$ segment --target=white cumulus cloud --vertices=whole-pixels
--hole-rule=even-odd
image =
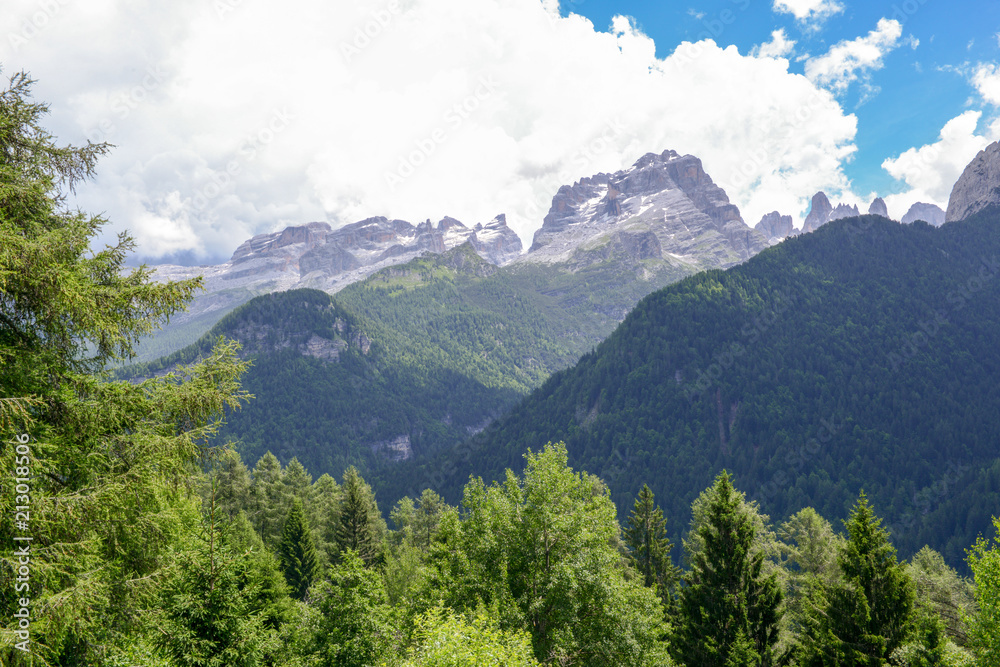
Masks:
[[[977,91],[985,101],[994,106],[1000,106],[1000,65],[993,63],[980,63],[971,75],[971,82]]]
[[[771,37],[771,41],[755,46],[750,54],[757,57],[774,58],[787,57],[793,53],[797,41],[789,39],[785,29],[781,28],[772,32]]]
[[[808,78],[819,85],[826,86],[839,93],[845,92],[851,84],[860,80],[865,81],[871,72],[883,68],[883,57],[899,45],[903,27],[898,21],[884,18],[879,20],[876,29],[865,36],[843,41],[835,45],[826,54],[806,60],[805,73]]]
[[[622,16],[605,32],[578,15],[559,17],[556,0],[296,0],[280,5],[253,0],[100,1],[62,4],[19,45],[0,44],[0,58],[6,73],[25,68],[39,80],[36,96],[52,104],[51,126],[62,141],[107,140],[118,147],[100,166],[97,181],[80,189],[78,204],[86,210],[106,213],[113,223],[109,232],[131,228],[147,257],[186,252],[205,262],[227,256],[249,235],[318,219],[338,226],[376,214],[416,221],[450,215],[472,225],[501,213],[528,244],[559,186],[595,173],[625,168],[646,152],[670,149],[697,155],[752,224],[771,209],[801,215],[817,189],[835,193],[850,189],[842,165],[853,153],[857,122],[825,88],[789,70],[787,60],[746,55],[709,41],[681,44],[666,58],[657,58],[654,42]],[[34,0],[12,0],[0,17],[0,36],[21,30],[39,8]],[[788,48],[772,37],[771,50]]]
[[[982,134],[975,133],[983,112],[970,110],[950,120],[941,130],[938,141],[919,147],[912,148],[894,158],[886,159],[882,166],[890,175],[906,184],[909,189],[903,193],[884,197],[891,214],[895,219],[901,218],[913,203],[920,202],[933,203],[946,210],[952,188],[964,169],[980,150],[1000,138],[1000,121],[995,121],[986,127]]]
[[[799,22],[816,28],[828,18],[844,11],[844,6],[836,0],[774,0],[772,8],[775,12],[793,15]]]

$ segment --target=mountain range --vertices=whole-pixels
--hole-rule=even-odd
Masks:
[[[883,505],[904,550],[930,542],[954,562],[989,515],[971,496],[994,498],[1000,465],[988,443],[1000,402],[990,382],[996,359],[998,198],[988,181],[998,155],[987,150],[972,163],[955,186],[952,205],[979,214],[939,229],[919,222],[902,226],[887,219],[884,201],[872,201],[869,217],[817,194],[810,215],[815,232],[798,235],[788,216],[771,213],[752,231],[693,156],[647,154],[627,170],[585,178],[560,190],[526,254],[502,217],[471,229],[451,219],[417,225],[377,217],[333,232],[320,222],[250,239],[225,266],[201,269],[220,285],[233,280],[245,287],[316,284],[329,290],[293,289],[261,296],[229,314],[195,345],[128,372],[148,375],[194,359],[220,334],[240,340],[254,364],[244,383],[259,399],[230,418],[226,431],[250,462],[269,449],[285,461],[294,456],[318,473],[360,465],[386,501],[432,487],[453,498],[471,473],[496,479],[506,467],[518,467],[522,452],[551,440],[566,440],[574,465],[605,477],[618,507],[626,507],[638,484],[649,482],[678,516],[721,467],[731,469],[767,511],[781,517],[808,503],[831,517],[840,517],[861,486]],[[961,527],[948,522],[959,509],[965,512]]]
[[[572,283],[581,270],[599,265],[620,264],[644,269],[619,279],[629,283],[625,292],[640,292],[607,310],[617,323],[639,297],[682,276],[708,268],[724,268],[744,260],[767,246],[767,239],[747,227],[724,191],[713,183],[696,157],[666,151],[641,157],[632,167],[610,174],[600,173],[559,189],[529,251],[523,255],[520,238],[507,226],[504,214],[470,228],[451,217],[416,224],[377,216],[332,230],[326,222],[315,222],[255,236],[241,244],[228,262],[214,266],[193,267],[162,265],[154,267],[156,280],[175,280],[201,276],[205,285],[186,312],[174,318],[161,332],[140,344],[138,361],[151,361],[195,341],[232,309],[258,295],[306,287],[333,293],[389,267],[400,265],[426,254],[442,254],[467,242],[482,259],[496,266],[519,265],[524,273],[533,273],[532,265],[549,267],[542,273],[559,273],[561,283]],[[605,326],[595,342],[611,331]]]
[[[893,542],[908,556],[927,543],[961,566],[966,546],[990,528],[990,514],[1000,502],[1000,388],[1000,209],[989,209],[969,219],[935,228],[922,222],[904,226],[879,216],[844,218],[784,242],[731,269],[704,271],[645,297],[607,340],[569,369],[556,373],[508,414],[457,449],[397,467],[384,483],[381,494],[389,500],[431,486],[455,502],[470,474],[489,480],[502,479],[505,469],[521,470],[524,452],[552,441],[566,441],[572,465],[604,478],[618,507],[625,511],[644,483],[648,483],[672,520],[672,539],[680,539],[690,504],[722,468],[771,516],[781,520],[807,505],[831,519],[844,518],[862,488],[893,529]]]

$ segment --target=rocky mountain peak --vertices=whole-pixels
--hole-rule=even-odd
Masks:
[[[792,217],[787,215],[781,215],[777,210],[764,215],[754,228],[773,243],[795,234],[796,230],[794,228]]]
[[[827,222],[843,218],[852,217],[856,217],[860,215],[859,208],[855,205],[849,205],[840,203],[829,213]]]
[[[636,260],[672,257],[681,261],[697,255],[697,262],[705,267],[728,266],[751,256],[767,245],[767,238],[746,226],[737,207],[730,202],[724,190],[714,183],[697,157],[668,150],[658,153],[646,153],[629,168],[611,174],[599,173],[559,188],[540,229],[536,231],[531,248],[522,261],[562,262],[578,251],[603,244],[602,254],[611,251],[601,239],[612,239],[612,246],[630,255]]]
[[[884,201],[881,197],[876,197],[869,206],[868,213],[872,215],[878,215],[889,219],[888,209]]]
[[[500,214],[486,224],[477,223],[469,237],[469,241],[478,254],[492,263],[498,265],[506,264],[521,255],[523,247],[519,236],[507,226],[505,214]]]
[[[805,220],[802,231],[804,233],[813,231],[830,221],[843,218],[860,216],[860,212],[857,206],[838,202],[837,206],[833,206],[825,193],[821,191],[815,194],[812,199],[810,211]]]
[[[322,242],[326,235],[332,231],[330,225],[324,222],[312,222],[305,225],[288,227],[278,232],[257,235],[241,244],[234,253],[230,262],[235,264],[257,258],[271,255],[280,249],[293,245],[302,244],[311,247]]]
[[[834,210],[825,192],[819,191],[813,197],[811,203],[811,209],[804,222],[803,229],[803,233],[813,231],[829,221],[829,215]]]
[[[967,166],[953,188],[950,197],[945,218],[946,222],[961,220],[990,206],[1000,205],[1000,142],[994,142],[979,153]]]
[[[945,223],[946,215],[944,211],[936,205],[922,202],[918,202],[913,204],[901,220],[901,224],[910,224],[918,220],[922,220],[936,227],[938,227]]]

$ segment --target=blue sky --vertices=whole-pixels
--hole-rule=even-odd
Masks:
[[[905,35],[920,40],[916,48],[898,48],[884,57],[884,67],[871,74],[871,83],[877,92],[866,92],[854,85],[840,98],[845,108],[858,116],[857,156],[846,168],[847,175],[863,189],[889,194],[906,189],[880,166],[885,157],[897,155],[912,147],[933,143],[946,122],[976,104],[975,91],[962,71],[978,62],[1000,62],[1000,3],[987,0],[838,1],[842,9],[824,18],[801,21],[788,11],[775,11],[774,3],[763,0],[707,0],[699,2],[616,0],[575,0],[561,5],[563,15],[573,12],[587,17],[597,26],[609,26],[613,16],[623,14],[634,18],[639,28],[656,42],[657,56],[666,58],[680,42],[712,38],[722,46],[733,45],[746,54],[780,28],[796,43],[795,54],[790,60],[790,70],[802,74],[805,63],[795,57],[826,52],[837,43],[852,40],[871,31],[882,17],[900,21]]]
[[[63,142],[106,141],[116,146],[93,182],[78,189],[77,205],[108,216],[107,236],[128,229],[147,261],[222,262],[250,235],[322,219],[336,226],[379,215],[418,222],[450,215],[472,226],[502,213],[528,247],[558,188],[588,175],[625,169],[645,153],[671,149],[697,156],[751,225],[774,209],[801,222],[816,191],[866,210],[873,196],[883,196],[897,220],[918,200],[946,206],[953,183],[977,152],[1000,137],[1000,3],[971,1],[733,0],[668,1],[552,0],[288,0],[280,5],[266,0],[109,0],[92,2],[7,0],[0,16],[0,65],[6,74],[25,69],[37,79],[36,97],[51,104],[50,128]]]

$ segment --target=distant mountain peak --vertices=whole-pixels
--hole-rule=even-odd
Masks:
[[[569,261],[573,254],[602,243],[601,239],[615,235],[622,248],[643,251],[634,259],[650,259],[656,257],[689,263],[703,268],[729,266],[745,259],[767,246],[767,239],[744,224],[738,208],[730,202],[724,190],[713,182],[697,157],[667,150],[660,153],[646,153],[629,168],[612,173],[599,173],[559,188],[541,228],[536,231],[529,253],[520,261],[555,262]],[[644,234],[641,244],[635,237],[625,243],[619,236],[623,234]],[[656,236],[656,244],[651,243],[648,234]]]
[[[807,233],[815,230],[830,221],[850,217],[856,217],[860,215],[860,211],[856,205],[850,205],[838,202],[837,206],[833,206],[824,191],[819,191],[812,198],[810,211],[803,224],[802,232]]]
[[[878,215],[887,218],[889,218],[888,210],[885,201],[880,197],[876,197],[869,206],[868,213],[872,215]]]
[[[922,220],[936,227],[938,227],[945,223],[946,213],[938,205],[922,202],[918,202],[913,204],[907,212],[901,219],[901,224],[910,224],[918,220]]]
[[[787,237],[795,235],[799,232],[794,227],[792,217],[787,215],[781,215],[777,210],[764,215],[754,228],[772,243],[775,243]]]

